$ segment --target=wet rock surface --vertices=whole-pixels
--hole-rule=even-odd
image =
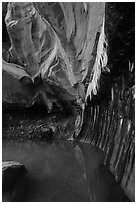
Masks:
[[[135,7],[134,3],[107,3],[102,5],[102,14],[105,12],[106,17],[105,22],[105,30],[108,43],[108,63],[106,69],[100,68],[101,73],[99,81],[99,87],[96,95],[92,96],[92,101],[87,100],[83,116],[81,120],[82,127],[80,135],[75,139],[94,145],[102,150],[105,155],[104,160],[104,164],[110,169],[119,185],[121,185],[131,201],[134,201],[135,197],[135,173],[134,169],[135,165],[135,119],[134,115],[135,109],[134,86],[135,82],[134,49],[134,32],[135,34],[134,25],[134,7]],[[69,70],[73,73],[62,84],[66,86],[66,84],[74,85],[79,80],[79,66],[84,72],[85,80],[83,81],[86,89],[89,81],[88,76],[92,81],[91,72],[92,65],[87,71],[86,67],[91,57],[91,53],[98,51],[91,48],[93,47],[83,47],[84,45],[82,38],[86,39],[83,35],[87,36],[86,45],[94,45],[95,35],[98,31],[97,27],[101,25],[103,15],[99,16],[97,21],[97,14],[99,4],[91,4],[91,8],[88,4],[84,5],[80,3],[78,7],[83,9],[83,19],[81,13],[76,11],[76,15],[69,15],[73,18],[70,21],[71,27],[68,22],[65,30],[68,30],[67,36],[69,39],[76,27],[76,36],[72,40],[72,45],[75,38],[75,44],[77,56],[80,60],[78,64],[75,61],[73,46],[65,42],[67,54],[70,58],[70,63],[66,60],[67,65],[71,64],[70,68],[66,67],[67,74],[66,76],[70,74]],[[49,140],[55,136],[67,139],[72,138],[75,124],[74,125],[75,118],[73,117],[63,118],[58,115],[58,119],[52,115],[51,117],[41,118],[33,115],[33,118],[27,117],[23,114],[19,116],[15,117],[12,114],[4,113],[3,134],[4,138],[35,138],[40,138],[45,140]],[[22,91],[22,87],[17,80],[14,84],[11,79],[13,78],[5,76],[6,81],[4,86],[3,99],[8,98],[7,102],[17,102],[21,104],[27,103],[31,100],[27,97],[25,97],[24,88],[23,90],[23,95],[17,94],[15,93]],[[57,5],[53,4],[46,3],[39,5],[39,10],[44,16],[45,12],[49,7],[53,11]],[[117,195],[110,194],[108,201],[128,201],[121,196],[116,199]],[[44,99],[43,101],[48,108],[52,107],[52,103],[45,101],[46,96],[40,89],[40,92],[36,92]],[[46,12],[50,23],[59,15],[54,16],[55,12]],[[73,14],[75,5],[69,3],[68,5],[70,13]],[[57,100],[60,90],[57,85],[57,89],[53,91]],[[89,20],[88,27],[87,25],[88,30],[84,29],[82,25],[86,25],[85,17]],[[79,157],[83,160],[81,146],[79,151],[77,152]],[[74,23],[74,16],[77,20],[81,19],[81,23],[78,25]],[[64,51],[63,44],[62,41],[59,45],[60,51]],[[53,84],[59,84],[52,80],[50,93],[54,88]],[[67,10],[67,6],[65,9],[65,3],[63,3],[59,9]],[[79,96],[84,96],[84,95],[78,85]],[[94,192],[90,199],[94,202],[95,199]],[[85,67],[83,66],[82,59],[86,60]],[[95,15],[88,18],[90,12]],[[90,167],[86,166],[88,170],[85,172],[90,172]],[[57,74],[56,76],[60,78],[65,78]],[[65,27],[58,27],[63,31]],[[78,70],[74,70],[72,69],[78,66]],[[114,179],[107,179],[108,183]],[[93,31],[95,29],[94,35],[89,31]],[[50,100],[54,101],[50,94]],[[50,14],[54,18],[50,19]],[[58,19],[55,24],[58,25]],[[48,71],[51,74],[52,69]],[[11,97],[10,93],[13,93],[12,98]],[[63,58],[67,56],[63,54]],[[60,64],[59,60],[56,64]],[[109,73],[105,71],[109,69]],[[94,189],[92,185],[90,189]],[[76,78],[74,73],[77,73]],[[91,35],[93,38],[89,39]],[[86,158],[84,162],[88,161]],[[42,9],[42,7],[47,9]],[[80,159],[80,164],[82,163]]]
[[[24,189],[26,188],[24,181],[25,181],[25,175],[27,174],[27,170],[24,166],[24,165],[18,162],[14,161],[5,161],[3,162],[2,163],[2,193],[3,201],[15,201],[17,197],[18,196],[24,193]]]
[[[135,172],[134,168],[135,162],[135,124],[134,126],[135,116],[134,112],[135,110],[135,100],[133,91],[134,87],[127,87],[125,79],[120,76],[116,83],[113,84],[111,91],[112,97],[109,103],[103,102],[99,105],[93,105],[91,108],[90,104],[93,102],[89,101],[85,109],[83,125],[80,133],[77,139],[83,142],[89,143],[101,149],[105,153],[104,163],[111,171],[114,174],[115,178],[121,185],[132,202],[135,200],[135,182],[134,178]]]
[[[12,107],[6,106],[3,105],[3,116],[2,127],[3,125],[2,131],[3,139],[23,139],[21,140],[31,139],[31,140],[35,139],[52,142],[53,139],[60,138],[67,139],[72,137],[74,131],[75,125],[75,114],[66,109],[66,111],[62,112],[58,109],[54,110],[55,111],[50,114],[48,114],[45,106],[41,106],[37,105],[30,108],[28,108],[13,106]]]
[[[131,201],[135,201],[135,171],[134,167],[135,163],[135,96],[134,92],[135,88],[135,68],[134,64],[135,58],[135,3],[122,3],[106,2],[105,31],[108,42],[108,66],[110,70],[110,73],[100,73],[105,76],[100,81],[100,86],[97,95],[92,95],[91,100],[88,98],[84,113],[83,125],[82,126],[81,131],[77,139],[94,145],[104,151],[105,156],[104,163],[111,171],[114,174],[115,178],[121,185]]]

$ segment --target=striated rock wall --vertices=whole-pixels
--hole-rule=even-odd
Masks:
[[[83,124],[79,135],[77,139],[83,142],[86,142],[96,146],[103,150],[105,154],[104,164],[108,167],[115,176],[115,178],[121,185],[131,201],[135,201],[135,100],[134,96],[135,88],[135,68],[134,64],[135,42],[135,3],[111,3],[105,3],[105,30],[108,46],[108,63],[107,65],[111,73],[101,73],[97,94],[92,94],[88,97],[83,116]]]
[[[117,182],[121,183],[121,185],[132,202],[135,198],[135,183],[134,185],[135,177],[135,106],[134,91],[134,87],[127,87],[127,83],[123,76],[117,79],[117,82],[114,82],[111,91],[111,101],[109,102],[104,101],[100,104],[96,105],[91,104],[91,101],[88,101],[87,105],[85,108],[83,125],[78,139],[83,142],[86,142],[96,146],[103,150],[105,154],[104,164],[108,167],[115,176]]]
[[[27,3],[17,3],[18,9],[16,9],[15,3],[9,4],[9,9],[7,14],[6,23],[11,42],[15,49],[17,54],[22,53],[18,57],[15,55],[22,63],[31,76],[34,76],[40,68],[40,64],[43,63],[42,69],[43,76],[49,79],[45,82],[46,87],[42,92],[37,83],[33,94],[30,98],[35,98],[35,96],[40,95],[46,105],[51,109],[53,102],[61,96],[63,97],[69,88],[71,95],[66,96],[64,101],[76,99],[82,107],[85,106],[84,115],[79,120],[80,127],[78,131],[81,129],[80,133],[77,138],[82,141],[93,144],[103,150],[105,154],[105,158],[104,163],[108,166],[115,176],[116,180],[120,183],[131,200],[134,200],[134,172],[135,146],[134,137],[135,133],[134,116],[134,23],[134,3],[87,3],[47,3],[46,2],[33,4]],[[16,79],[16,83],[10,83],[14,79],[9,76],[9,71],[13,70],[9,64],[5,63],[3,65],[4,70],[3,85],[3,99],[10,98],[10,102],[15,102],[19,98],[19,103],[24,102],[24,99],[30,101],[29,97],[25,97],[28,93],[28,85],[26,92]],[[44,17],[42,21],[46,26],[40,33],[39,25],[36,21],[41,22],[41,16],[38,15],[39,13]],[[47,34],[45,30],[49,28],[49,34],[54,33],[54,37],[46,34],[46,38],[44,41],[42,33]],[[51,36],[53,40],[53,46],[47,44],[46,39],[50,39]],[[18,34],[16,40],[13,32],[15,27]],[[36,12],[35,15],[31,15],[31,10],[25,10],[29,8]],[[11,93],[13,92],[14,99],[17,96],[16,100],[11,101]],[[17,95],[16,92],[23,92],[23,97]],[[53,74],[58,78],[61,84],[57,83]],[[24,52],[19,51],[20,45],[24,48]],[[15,11],[15,16],[10,14],[11,10]],[[50,54],[47,56],[48,49],[52,48]],[[29,38],[24,37],[29,30]],[[18,74],[20,79],[24,70]],[[45,50],[45,46],[47,52],[42,54],[42,50]],[[84,101],[86,95],[87,102],[84,105]],[[59,8],[61,14],[56,13]],[[22,25],[18,20],[18,17],[22,21]],[[130,67],[132,74],[128,73]],[[43,42],[40,46],[39,39]],[[29,24],[26,24],[27,20],[30,20]],[[26,29],[22,30],[24,24]],[[58,61],[53,65],[54,60]],[[4,72],[8,69],[8,74]],[[17,62],[14,58],[13,63]],[[61,91],[62,95],[57,94]],[[47,92],[47,86],[50,91]],[[43,57],[39,57],[40,53]],[[91,101],[87,97],[90,96]],[[14,64],[14,71],[16,67]],[[62,86],[67,89],[64,90]]]

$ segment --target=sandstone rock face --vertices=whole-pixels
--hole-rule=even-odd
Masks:
[[[2,162],[2,189],[3,201],[14,201],[18,195],[18,193],[22,190],[23,190],[23,184],[21,184],[22,180],[27,172],[26,167],[25,169],[24,165],[14,161],[5,161],[7,162]],[[18,189],[19,185],[20,186],[22,185],[21,189]],[[21,192],[23,193],[23,191]]]
[[[107,3],[105,12],[106,16],[105,29],[108,45],[108,55],[109,59],[108,64],[110,71],[110,75],[101,72],[100,83],[97,95],[92,95],[92,98],[88,98],[84,113],[84,118],[80,134],[78,140],[92,144],[103,150],[105,157],[104,163],[111,171],[115,176],[116,181],[121,184],[122,187],[131,201],[135,201],[135,131],[135,92],[134,94],[135,86],[135,65],[134,61],[135,59],[134,55],[135,43],[134,41],[135,37],[135,4]]]
[[[20,79],[23,75],[33,79],[39,75],[43,78],[54,77],[54,76],[60,81],[64,88],[69,89],[74,96],[78,103],[83,103],[85,98],[85,93],[84,86],[81,82],[88,76],[89,77],[88,69],[91,71],[93,67],[89,65],[91,59],[96,57],[91,55],[94,50],[94,43],[97,33],[101,31],[100,26],[102,28],[105,11],[105,3],[89,3],[85,4],[81,3],[63,3],[50,6],[46,3],[42,4],[40,3],[20,2],[9,2],[7,8],[7,13],[5,19],[6,27],[10,38],[11,46],[4,58],[9,64],[6,64],[3,60],[3,70],[11,74],[15,78]],[[47,22],[47,15],[49,18],[49,11],[54,14],[57,19],[56,28],[54,23],[51,22],[51,18]],[[59,24],[60,15],[55,12],[54,6],[60,8],[63,27]],[[26,73],[20,69],[19,65],[25,69]],[[66,32],[64,34],[60,32],[65,28]],[[10,63],[14,63],[15,64],[10,67]],[[74,37],[74,32],[77,35]],[[88,17],[87,12],[90,13]],[[68,18],[70,14],[71,18]],[[81,14],[81,9],[83,13]]]
[[[11,42],[11,50],[9,50],[9,64],[12,62],[23,66],[27,72],[24,74],[24,69],[18,72],[15,65],[13,66],[3,63],[5,79],[3,89],[3,98],[10,99],[12,94],[20,99],[20,103],[24,103],[23,97],[27,100],[24,90],[17,79],[13,86],[6,81],[14,80],[13,74],[19,80],[23,75],[32,78],[40,72],[47,82],[43,85],[47,91],[38,89],[34,95],[40,95],[47,106],[51,109],[53,100],[57,99],[58,93],[65,97],[65,92],[62,86],[71,91],[74,98],[78,101],[78,98],[87,99],[87,104],[79,103],[84,111],[78,115],[76,123],[76,135],[79,140],[93,144],[103,150],[105,154],[105,159],[104,163],[108,166],[115,176],[116,180],[120,183],[132,201],[134,201],[134,174],[135,152],[135,121],[134,114],[135,110],[134,87],[135,80],[134,51],[134,4],[108,3],[108,7],[104,2],[81,3],[68,3],[64,2],[58,3],[61,13],[63,25],[59,25],[59,14],[54,15],[57,11],[57,3],[51,3],[46,2],[42,3],[35,3],[36,5],[29,3],[9,3],[6,19],[6,23]],[[42,21],[36,8],[39,8],[39,13],[43,16]],[[16,92],[21,93],[23,98],[17,96]],[[15,102],[14,97],[10,102]],[[7,69],[8,74],[5,74]],[[109,73],[105,70],[109,70]],[[11,74],[13,78],[9,76]]]
[[[40,56],[41,52],[40,39],[41,35],[46,27],[46,25],[44,29],[41,22],[42,21],[40,16],[39,16],[32,3],[22,2],[23,3],[19,3],[15,2],[17,3],[9,3],[8,5],[7,14],[5,20],[7,28],[10,38],[11,42],[11,46],[10,53],[14,60],[18,61],[23,65],[25,65],[26,69],[31,76],[34,76],[37,72],[39,68],[39,63],[41,59]]]

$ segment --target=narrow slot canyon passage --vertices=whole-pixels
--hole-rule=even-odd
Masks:
[[[135,202],[135,2],[31,2],[2,2],[2,9],[2,202],[17,202]]]

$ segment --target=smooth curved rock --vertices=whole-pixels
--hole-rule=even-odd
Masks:
[[[19,163],[20,162],[10,161],[5,161],[7,162],[2,162],[2,191],[3,201],[12,201],[16,200],[16,198],[22,194],[19,193],[23,193],[23,189],[25,189],[24,182],[22,183],[23,180],[25,175],[26,175],[27,171],[23,164]]]

